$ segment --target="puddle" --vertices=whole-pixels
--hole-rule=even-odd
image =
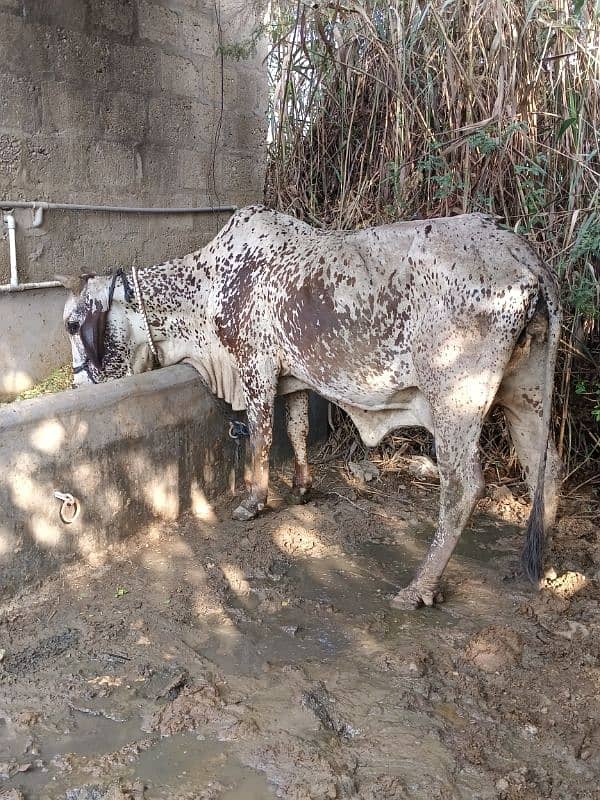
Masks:
[[[179,734],[163,739],[156,737],[140,742],[140,726],[119,726],[116,722],[109,728],[104,720],[95,727],[79,731],[82,738],[66,737],[58,739],[37,756],[45,764],[14,776],[3,785],[23,792],[26,800],[62,800],[68,790],[91,785],[104,785],[109,773],[111,781],[119,779],[130,785],[141,781],[147,788],[145,797],[150,800],[184,795],[188,792],[201,794],[201,790],[217,786],[219,800],[264,800],[275,796],[264,775],[245,766],[234,756],[229,746],[216,740],[204,739],[195,733]],[[122,759],[112,757],[103,762],[99,756],[115,752],[129,743],[131,747],[131,755]],[[20,762],[25,764],[29,760],[21,757]]]
[[[224,791],[219,796],[220,800],[264,800],[275,796],[263,775],[244,766],[235,757],[228,746],[218,741],[202,740],[193,734],[184,734],[161,740],[158,744],[141,755],[133,775],[144,782],[148,788],[148,796],[152,797],[153,790],[160,790],[172,787],[181,792],[182,788],[188,787],[192,790],[198,790],[211,784],[222,784]]]

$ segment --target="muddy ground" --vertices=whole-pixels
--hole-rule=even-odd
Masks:
[[[417,490],[401,474],[369,482],[366,493],[340,464],[322,468],[312,500],[305,506],[290,505],[287,475],[277,477],[270,510],[253,524],[230,522],[231,499],[200,518],[188,517],[176,525],[158,525],[90,564],[76,563],[0,606],[0,797],[53,800],[242,800],[282,797],[292,800],[357,797],[366,800],[483,798],[592,800],[600,797],[600,552],[597,522],[581,507],[562,518],[550,563],[557,573],[538,594],[519,576],[518,558],[526,509],[505,490],[493,490],[473,519],[445,576],[446,604],[434,609],[403,614],[388,607],[389,594],[409,579],[431,535],[437,510],[436,488]]]

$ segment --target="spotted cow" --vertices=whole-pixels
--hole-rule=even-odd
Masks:
[[[252,479],[248,494],[232,515],[239,520],[251,520],[266,506],[274,399],[278,392],[287,396],[288,426],[296,460],[294,487],[300,496],[309,491],[311,480],[307,457],[307,389],[314,390],[349,413],[367,446],[375,446],[388,432],[400,426],[423,426],[435,435],[440,481],[439,523],[428,553],[410,585],[399,591],[392,602],[396,607],[411,608],[440,599],[438,582],[484,485],[477,451],[483,420],[493,404],[500,404],[534,499],[523,561],[533,581],[541,577],[544,530],[554,522],[558,491],[559,461],[549,433],[553,378],[560,327],[559,301],[552,275],[525,240],[481,214],[398,223],[352,232],[318,230],[291,217],[259,206],[241,209],[205,248],[149,268],[122,270],[109,277],[88,276],[63,280],[74,292],[66,304],[64,318],[71,341],[76,384],[103,381],[150,369],[156,356],[161,366],[185,362],[194,366],[213,393],[248,415],[252,456]]]

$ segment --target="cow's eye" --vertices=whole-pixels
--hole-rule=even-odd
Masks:
[[[79,332],[80,326],[80,322],[73,320],[66,322],[66,328],[69,335],[75,335]]]

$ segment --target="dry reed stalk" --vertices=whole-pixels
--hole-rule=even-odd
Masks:
[[[566,313],[556,392],[556,429],[568,472],[577,482],[600,483],[600,212],[600,12],[595,0],[428,0],[300,2],[277,0],[272,4],[273,47],[269,64],[276,88],[272,110],[272,140],[267,183],[267,203],[317,225],[353,228],[400,219],[421,218],[483,210],[500,215],[506,225],[526,236],[561,276]],[[485,428],[482,441],[487,466],[504,480],[517,465],[504,436],[499,416]],[[399,436],[392,435],[379,452],[389,455]],[[417,433],[414,448],[425,446]]]

